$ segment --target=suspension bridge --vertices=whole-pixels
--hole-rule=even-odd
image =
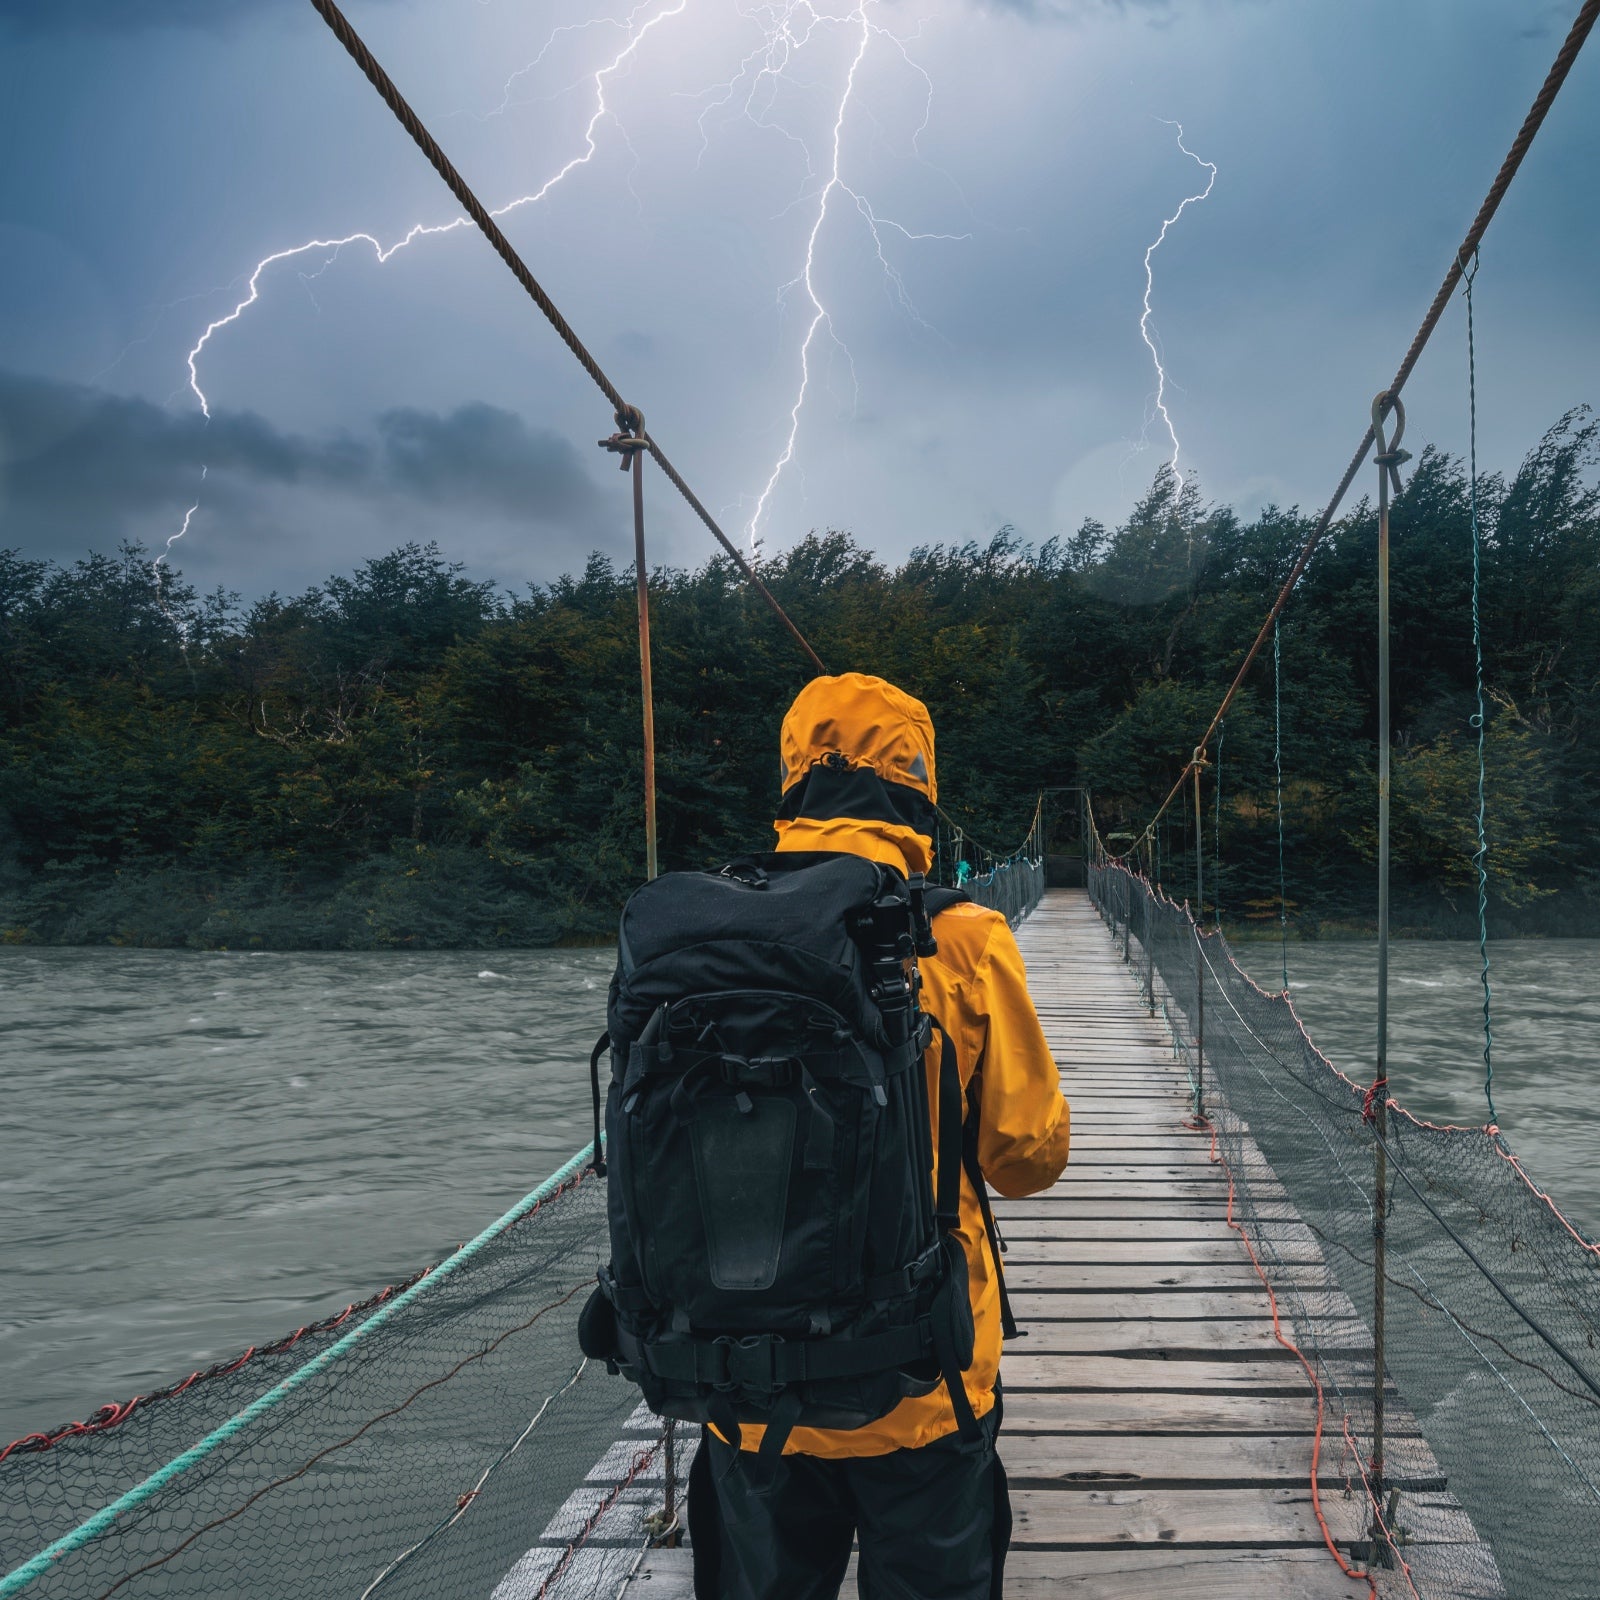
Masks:
[[[988,850],[952,827],[950,857],[982,869],[964,885],[1017,926],[1034,996],[1073,1108],[1073,1161],[1048,1194],[995,1204],[1023,1338],[1006,1351],[1004,1446],[1017,1520],[1007,1579],[1012,1593],[1117,1597],[1369,1595],[1594,1599],[1600,1567],[1600,1254],[1528,1175],[1492,1116],[1478,1127],[1437,1126],[1407,1113],[1387,1073],[1388,513],[1404,461],[1402,390],[1457,290],[1471,291],[1478,247],[1600,13],[1586,0],[1360,443],[1170,792],[1145,827],[1111,851],[1082,797],[1083,888],[1048,887],[1041,810],[1016,849]],[[443,1262],[354,1306],[154,1391],[0,1450],[0,1598],[196,1594],[492,1595],[497,1600],[667,1599],[690,1592],[680,1500],[692,1439],[634,1406],[633,1391],[576,1355],[575,1316],[606,1252],[605,1193],[585,1151]],[[1240,966],[1220,928],[1201,926],[1205,787],[1212,743],[1369,455],[1379,471],[1379,1049],[1369,1081],[1354,1081],[1318,1051],[1283,989],[1264,987]],[[649,871],[656,868],[644,463],[654,459],[817,671],[823,662],[585,346],[333,0],[310,1],[609,402],[617,430],[601,442],[632,474]],[[1197,846],[1192,903],[1163,880],[1160,823],[1173,806],[1193,803]],[[1485,966],[1485,1065],[1492,1065]]]

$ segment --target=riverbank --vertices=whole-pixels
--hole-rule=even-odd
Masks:
[[[172,864],[97,873],[55,870],[0,879],[0,945],[150,949],[314,951],[434,951],[582,947],[612,941],[630,877],[562,883],[529,867],[503,863],[481,848],[408,844],[355,863],[341,875],[308,873],[289,863],[266,862],[240,874]],[[1495,939],[1600,938],[1600,895],[1575,887],[1518,907],[1491,903],[1489,925]],[[1476,910],[1438,895],[1414,894],[1396,901],[1392,934],[1403,940],[1475,940]],[[1340,906],[1325,915],[1294,905],[1286,933],[1291,944],[1369,941],[1376,935],[1375,919]],[[1274,912],[1231,915],[1224,897],[1222,927],[1235,945],[1277,944],[1283,935]]]
[[[357,862],[341,875],[309,874],[291,864],[263,863],[241,874],[170,865],[96,873],[49,871],[0,883],[0,945],[150,949],[324,951],[531,949],[589,945],[614,938],[619,899],[613,893],[556,885],[531,870],[504,865],[480,848],[409,846]]]
[[[1486,913],[1491,940],[1600,939],[1600,899],[1585,889],[1577,888],[1543,897],[1531,905],[1511,906],[1491,902]],[[1284,929],[1275,916],[1234,919],[1224,910],[1221,927],[1232,945],[1278,944],[1285,938],[1293,945],[1339,942],[1371,942],[1377,937],[1377,917],[1342,913],[1323,917],[1296,909]],[[1476,905],[1462,905],[1437,897],[1399,904],[1391,912],[1391,938],[1409,941],[1469,942],[1478,940],[1479,925]]]

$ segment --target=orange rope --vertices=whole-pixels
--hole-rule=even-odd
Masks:
[[[1400,1554],[1398,1546],[1384,1519],[1379,1515],[1375,1519],[1377,1525],[1383,1532],[1385,1540],[1399,1565],[1411,1594],[1418,1600],[1422,1600],[1413,1582],[1409,1565]],[[1348,1420],[1344,1419],[1343,1428],[1348,1452],[1354,1457],[1369,1504],[1376,1506],[1360,1451],[1350,1432]]]
[[[1209,1130],[1211,1136],[1210,1161],[1223,1167],[1229,1186],[1226,1224],[1237,1233],[1264,1288],[1270,1304],[1274,1339],[1297,1358],[1304,1369],[1316,1395],[1316,1420],[1313,1438],[1310,1483],[1312,1507],[1327,1549],[1347,1577],[1367,1583],[1372,1600],[1377,1600],[1378,1590],[1370,1572],[1355,1569],[1341,1554],[1322,1511],[1320,1500],[1319,1467],[1324,1427],[1325,1399],[1321,1383],[1311,1363],[1294,1342],[1283,1332],[1275,1293],[1244,1226],[1234,1216],[1236,1186],[1232,1169],[1219,1152],[1217,1127],[1200,1111],[1193,1119],[1184,1119],[1184,1126]]]

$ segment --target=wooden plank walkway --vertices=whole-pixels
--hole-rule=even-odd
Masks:
[[[1014,1597],[1067,1595],[1086,1600],[1176,1600],[1189,1596],[1344,1600],[1365,1590],[1344,1575],[1326,1548],[1309,1492],[1316,1403],[1301,1363],[1273,1337],[1270,1303],[1236,1233],[1226,1223],[1228,1183],[1204,1136],[1186,1128],[1187,1082],[1160,1024],[1150,1019],[1117,947],[1083,890],[1052,891],[1018,931],[1032,990],[1072,1108],[1072,1158],[1063,1179],[1040,1197],[995,1205],[1008,1244],[1007,1275],[1027,1337],[1008,1346],[1002,1366],[1007,1405],[1000,1452],[1011,1481],[1015,1524],[1005,1592]],[[683,1600],[690,1592],[687,1550],[649,1552],[625,1588],[627,1600]],[[1364,1536],[1363,1500],[1346,1492],[1338,1448],[1322,1452],[1322,1511],[1342,1549]],[[1298,1251],[1309,1272],[1319,1258],[1313,1237],[1286,1206],[1277,1228],[1291,1262]],[[1395,1444],[1412,1473],[1427,1473],[1432,1459],[1402,1410],[1394,1420]],[[1444,1496],[1439,1504],[1441,1541],[1471,1544],[1472,1529]],[[1352,1323],[1352,1357],[1366,1335]]]

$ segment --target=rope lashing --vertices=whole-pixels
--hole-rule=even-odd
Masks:
[[[1377,394],[1372,403],[1372,436],[1378,448],[1374,460],[1380,471],[1387,474],[1393,494],[1398,498],[1404,491],[1399,471],[1399,466],[1412,459],[1411,453],[1400,447],[1405,428],[1405,409],[1398,395],[1387,390]],[[1395,422],[1395,432],[1392,440],[1385,444],[1384,427],[1385,414],[1392,409]]]
[[[1461,280],[1463,261],[1473,257],[1580,52],[1600,16],[1600,0],[1585,0],[1520,128],[1386,393],[1397,400]],[[1369,425],[1332,496],[1300,550],[1282,586],[1203,737],[1202,745],[1207,744],[1238,694],[1270,632],[1332,524],[1332,520],[1363,465],[1375,438]],[[1178,777],[1151,821],[1159,821],[1179,796],[1188,773],[1187,767]]]
[[[642,412],[635,406],[625,405],[618,407],[615,416],[618,432],[598,441],[599,447],[619,455],[621,471],[629,471],[635,453],[649,448]]]
[[[522,259],[487,208],[479,200],[340,9],[334,0],[309,0],[500,257],[619,416],[637,412],[626,402]],[[641,426],[636,435],[701,521],[821,674],[827,672],[822,660],[737,547],[730,540],[662,450]]]
[[[1469,720],[1477,735],[1477,765],[1476,848],[1472,857],[1477,879],[1477,906],[1482,994],[1484,1090],[1491,1125],[1499,1121],[1493,1098],[1493,1054],[1492,1001],[1487,920],[1488,891],[1486,813],[1486,713],[1480,608],[1482,539],[1480,530],[1476,436],[1475,334],[1473,287],[1479,263],[1475,253],[1470,267],[1461,262],[1466,305],[1469,394],[1469,486],[1472,546],[1471,613],[1475,674],[1476,711]]]
[[[1361,1108],[1361,1115],[1364,1121],[1370,1124],[1376,1121],[1376,1108],[1379,1095],[1387,1090],[1389,1079],[1385,1076],[1373,1080],[1364,1093]]]

